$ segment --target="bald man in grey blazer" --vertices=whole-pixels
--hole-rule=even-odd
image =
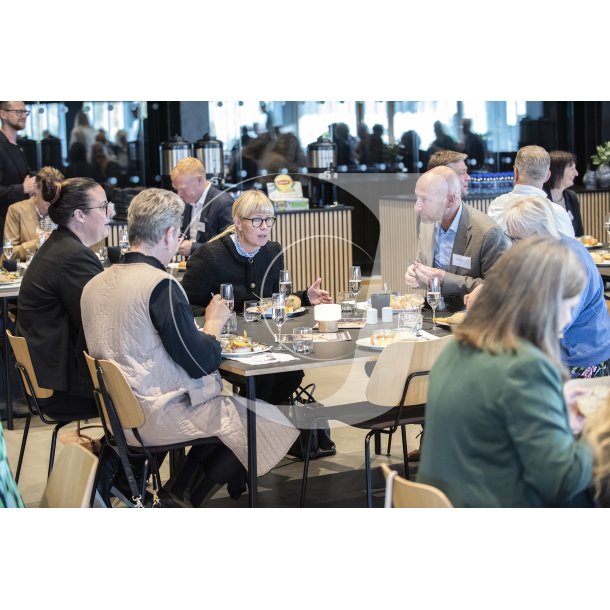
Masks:
[[[462,189],[460,179],[452,169],[442,166],[431,169],[422,175],[416,183],[415,192],[417,198],[415,209],[420,221],[416,262],[409,266],[405,275],[406,283],[412,287],[425,287],[431,277],[439,277],[441,281],[441,293],[447,307],[455,310],[463,309],[463,298],[482,282],[499,257],[510,246],[499,225],[483,213],[462,202],[461,195]]]

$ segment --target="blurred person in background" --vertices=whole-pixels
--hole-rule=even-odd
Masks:
[[[578,175],[575,156],[570,152],[554,150],[549,153],[550,159],[550,177],[544,184],[543,189],[551,201],[565,209],[572,223],[576,237],[584,236],[584,232],[578,196],[569,188],[574,185],[574,180]]]

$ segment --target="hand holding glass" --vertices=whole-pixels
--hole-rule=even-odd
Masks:
[[[233,285],[229,283],[220,285],[220,294],[221,298],[225,301],[230,310],[233,311],[234,307],[234,296]]]

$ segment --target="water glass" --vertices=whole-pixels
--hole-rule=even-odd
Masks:
[[[309,327],[294,328],[292,335],[293,341],[293,348],[296,353],[305,354],[313,352],[313,330]]]
[[[259,302],[259,304],[262,314],[267,316],[270,315],[272,306],[272,298],[268,297],[262,297]]]
[[[244,322],[247,323],[260,322],[262,315],[261,310],[258,301],[244,301]]]
[[[359,266],[352,266],[350,269],[349,279],[348,281],[350,290],[355,299],[360,292],[362,283],[361,270]]]
[[[237,321],[235,312],[231,312],[230,316],[226,322],[222,330],[221,335],[237,335]]]
[[[4,241],[3,248],[3,252],[7,260],[12,258],[13,250],[13,243],[11,239],[5,239]]]
[[[400,331],[406,331],[414,334],[417,330],[418,320],[421,315],[414,311],[410,311],[408,312],[402,312],[398,314],[397,319],[397,329]]]
[[[351,316],[354,312],[356,307],[356,300],[352,293],[347,291],[338,293],[338,298],[341,308],[341,313],[347,317]]]

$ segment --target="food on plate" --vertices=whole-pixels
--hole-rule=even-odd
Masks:
[[[436,322],[438,323],[452,325],[459,325],[465,320],[466,316],[466,311],[460,311],[448,317],[440,318],[442,317],[436,317]]]
[[[186,260],[185,260],[178,262],[178,268],[181,269],[186,269]]]
[[[395,339],[395,335],[393,331],[383,330],[372,333],[370,337],[370,342],[371,346],[384,347],[392,343]]]
[[[589,416],[596,412],[602,405],[605,401],[610,400],[610,386],[597,386],[586,388],[586,394],[579,396],[576,400],[576,404],[578,409],[583,416]]]
[[[601,264],[605,262],[604,255],[600,253],[596,252],[590,252],[590,254],[595,264]]]
[[[582,244],[592,246],[598,245],[600,242],[593,236],[589,235],[585,235],[579,238]]]
[[[16,281],[20,277],[16,274],[11,272],[1,271],[0,274],[0,283],[11,283]]]
[[[301,299],[297,295],[291,294],[286,299],[286,313],[291,313],[295,311],[301,307]]]
[[[399,295],[391,295],[390,302],[390,306],[395,310],[402,310],[406,309],[415,308],[422,306],[424,302],[424,298],[422,295],[413,293],[415,294]]]

